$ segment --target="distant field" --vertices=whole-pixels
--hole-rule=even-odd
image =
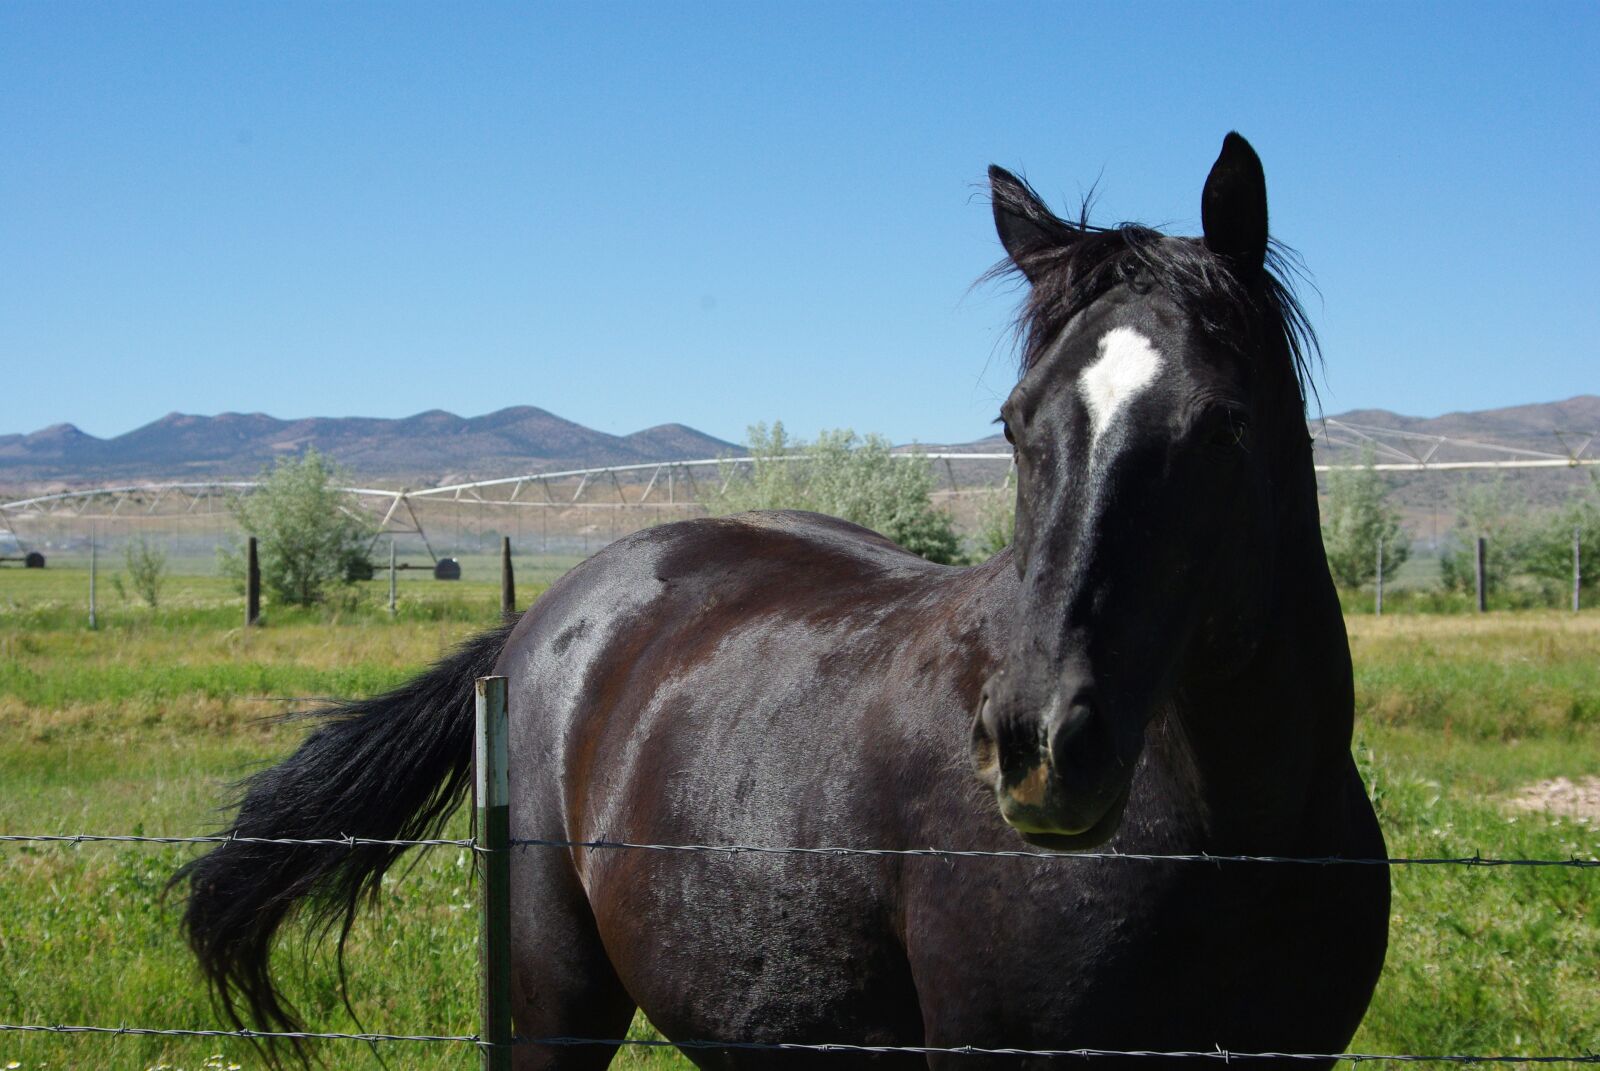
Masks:
[[[491,561],[457,585],[407,575],[396,620],[385,612],[386,583],[376,580],[337,608],[267,614],[268,628],[243,630],[238,596],[213,577],[181,577],[158,612],[113,597],[102,600],[100,631],[83,628],[84,574],[71,569],[0,570],[0,832],[192,834],[217,828],[224,783],[290,749],[302,730],[267,722],[284,696],[364,694],[397,683],[499,614]],[[1358,694],[1357,752],[1395,855],[1595,856],[1600,850],[1596,821],[1516,810],[1508,802],[1522,788],[1554,777],[1600,776],[1600,614],[1527,613],[1477,616],[1350,616]],[[1397,869],[1389,964],[1354,1050],[1372,1052],[1575,1052],[1600,1048],[1600,879],[1593,870]],[[190,849],[145,847],[0,845],[0,1021],[123,1024],[203,1028],[217,1025],[177,936],[175,909],[160,899],[161,885]],[[390,879],[385,908],[364,918],[350,941],[352,996],[361,1026],[378,1031],[472,1033],[475,1019],[475,923],[464,853],[439,849]],[[246,1043],[138,1038],[99,1039],[0,1035],[0,1067],[204,1067],[212,1053],[250,1069],[262,1064]],[[316,1029],[352,1030],[325,951],[290,980],[295,999]],[[466,1047],[396,1045],[386,1050],[391,1067],[472,1068],[476,1056]],[[315,1050],[333,1069],[376,1066],[362,1045],[328,1042]],[[617,1067],[688,1067],[676,1054],[630,1049]],[[518,591],[526,604],[543,574],[530,562]]]
[[[1470,855],[1561,858],[1600,856],[1600,817],[1572,818],[1525,811],[1508,805],[1517,790],[1552,778],[1600,776],[1600,614],[1525,613],[1478,616],[1348,618],[1357,673],[1357,754],[1394,856]],[[1600,1050],[1600,874],[1595,871],[1417,867],[1394,870],[1394,913],[1388,962],[1371,1010],[1351,1048],[1369,1052],[1575,1052]]]

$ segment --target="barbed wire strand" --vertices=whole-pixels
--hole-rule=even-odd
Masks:
[[[512,839],[511,845],[606,850],[624,849],[673,852],[694,852],[733,855],[739,854],[892,857],[921,857],[941,859],[1023,859],[1043,862],[1109,860],[1144,862],[1247,863],[1282,863],[1308,865],[1420,866],[1451,865],[1486,867],[1562,867],[1600,870],[1600,859],[1534,859],[1486,857],[1479,854],[1456,857],[1398,857],[1394,858],[1298,857],[1265,855],[1167,854],[1116,852],[1078,852],[1046,853],[1016,850],[969,850],[924,848],[902,849],[866,849],[839,847],[774,847],[737,844],[713,845],[691,844],[663,844],[602,840],[581,841],[526,838]]]
[[[208,1038],[236,1038],[252,1040],[269,1039],[356,1040],[366,1042],[394,1041],[403,1042],[437,1042],[485,1044],[478,1035],[430,1035],[293,1031],[257,1031],[246,1028],[233,1030],[213,1029],[188,1029],[123,1026],[112,1027],[80,1025],[8,1024],[0,1023],[0,1032],[185,1037]]]
[[[809,847],[732,844],[666,844],[604,840],[573,840],[538,838],[513,838],[512,846],[596,850],[635,850],[705,854],[846,857],[903,857],[945,859],[1017,859],[1041,862],[1099,861],[1225,863],[1388,866],[1547,867],[1600,870],[1600,859],[1571,857],[1564,859],[1511,858],[1484,856],[1478,853],[1468,856],[1365,858],[1329,856],[1309,857],[1197,853],[1179,854],[1116,852],[1071,852],[1051,853],[1015,850],[974,850],[927,848],[889,849],[830,846]],[[455,847],[485,851],[473,838],[389,839],[344,836],[333,838],[277,838],[234,835],[176,836],[81,834],[0,834],[0,842],[202,844],[239,843],[356,848],[360,846],[418,847]]]
[[[1124,1057],[1212,1059],[1221,1061],[1272,1059],[1365,1062],[1379,1061],[1507,1064],[1524,1063],[1600,1063],[1600,1054],[1557,1055],[1539,1054],[1526,1055],[1317,1053],[1241,1052],[1223,1049],[1184,1051],[1128,1050],[1083,1048],[1065,1049],[1034,1049],[969,1046],[878,1046],[843,1043],[783,1043],[704,1041],[674,1041],[650,1039],[593,1039],[553,1037],[533,1039],[515,1038],[514,1044],[549,1045],[601,1045],[691,1049],[718,1049],[863,1054],[1021,1056],[1026,1057]]]
[[[607,1039],[555,1036],[536,1038],[513,1038],[513,1045],[642,1047],[704,1050],[781,1051],[850,1054],[959,1055],[1079,1058],[1111,1057],[1212,1059],[1225,1061],[1265,1059],[1364,1062],[1386,1061],[1415,1063],[1428,1062],[1467,1064],[1600,1064],[1600,1054],[1406,1054],[1241,1052],[1224,1049],[1181,1051],[1099,1049],[1095,1048],[1045,1049],[970,1046],[867,1045],[847,1043],[821,1043],[640,1039]],[[0,1023],[0,1032],[221,1038],[230,1037],[251,1040],[291,1039],[304,1040],[350,1040],[366,1042],[430,1042],[468,1044],[485,1048],[490,1044],[478,1035],[421,1035],[415,1034],[187,1029]]]
[[[477,849],[474,839],[426,839],[404,840],[343,836],[335,838],[280,838],[258,837],[229,834],[194,836],[107,835],[97,834],[31,835],[9,834],[0,836],[0,843],[29,842],[62,843],[119,843],[198,844],[241,843],[355,848],[361,846],[422,847],[451,846]]]

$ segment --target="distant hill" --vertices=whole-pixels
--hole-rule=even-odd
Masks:
[[[1600,432],[1600,395],[1582,395],[1562,401],[1471,412],[1454,412],[1430,418],[1408,416],[1381,409],[1354,410],[1327,417],[1344,424],[1367,426],[1553,453],[1565,453],[1568,448],[1576,449],[1587,436]],[[1434,460],[1472,460],[1486,456],[1484,452],[1453,445],[1434,455]],[[1319,461],[1351,460],[1336,448],[1323,448],[1319,442]],[[1600,456],[1600,449],[1593,449],[1589,456]]]
[[[490,477],[532,471],[710,457],[739,452],[739,447],[680,424],[666,424],[619,436],[597,431],[532,406],[517,406],[469,419],[436,409],[399,419],[316,417],[285,421],[260,413],[225,413],[211,417],[174,413],[110,440],[95,437],[65,423],[25,435],[0,435],[0,482],[7,484],[52,480],[83,484],[125,479],[251,477],[275,459],[311,446],[333,457],[359,477],[399,479],[426,484],[446,475],[463,478]]]
[[[1600,435],[1600,395],[1582,395],[1562,401],[1471,412],[1454,412],[1436,417],[1408,416],[1381,409],[1362,409],[1312,418],[1307,422],[1312,431],[1320,431],[1324,421],[1504,446],[1553,453],[1565,453],[1568,447],[1576,449],[1588,435]],[[923,443],[898,449],[964,453],[1007,452],[1010,448],[1001,434],[996,434],[974,441],[952,444]],[[1342,463],[1358,459],[1360,450],[1323,443],[1318,436],[1318,463]],[[1433,454],[1433,460],[1474,460],[1488,456],[1484,451],[1453,445]],[[1587,455],[1600,457],[1600,439]],[[1426,445],[1417,448],[1419,454],[1426,453]]]
[[[399,419],[317,417],[286,421],[262,414],[226,413],[211,417],[174,413],[121,436],[101,440],[65,423],[24,435],[0,435],[0,485],[11,487],[48,481],[84,486],[121,480],[252,477],[275,458],[315,445],[362,478],[406,481],[415,486],[536,471],[742,454],[742,448],[680,424],[666,424],[619,436],[597,431],[532,406],[518,406],[468,419],[436,409]],[[1373,409],[1329,415],[1329,421],[1562,453],[1563,436],[1575,448],[1586,435],[1600,431],[1600,396],[1584,395],[1562,401],[1424,418]],[[1447,507],[1457,483],[1491,476],[1443,473],[1392,478],[1401,501],[1412,509]],[[1575,478],[1570,470],[1519,471],[1513,478],[1537,502],[1565,494]],[[1000,435],[964,443],[918,445],[924,451],[1003,452],[1009,449]],[[1360,457],[1355,447],[1330,445],[1318,435],[1318,462],[1348,462]],[[1490,455],[1464,446],[1436,451],[1432,460],[1470,460]],[[963,462],[953,470],[963,485],[991,470]],[[1414,450],[1419,456],[1431,445],[1422,441]],[[1599,440],[1589,454],[1600,454]]]
[[[1416,436],[1442,436],[1455,441],[1439,446],[1427,439],[1375,436],[1407,457],[1380,452],[1375,460],[1391,462],[1426,457],[1433,462],[1500,460],[1516,455],[1471,446],[1473,442],[1560,455],[1579,449],[1587,438],[1600,432],[1600,395],[1582,395],[1562,401],[1471,412],[1455,412],[1429,418],[1404,415],[1381,409],[1353,410],[1307,421],[1315,439],[1315,461],[1330,464],[1349,464],[1361,461],[1360,436],[1334,427],[1339,424],[1409,433]],[[1575,492],[1587,493],[1597,469],[1554,468],[1490,471],[1436,470],[1418,473],[1390,473],[1384,478],[1413,535],[1434,540],[1449,528],[1461,490],[1468,485],[1501,482],[1510,501],[1536,507],[1554,505]],[[1007,452],[1009,448],[1001,434],[961,444],[921,444],[916,448],[929,452]],[[973,463],[957,463],[953,471],[957,479],[968,484],[988,477]],[[1600,457],[1599,436],[1583,456]]]
[[[1406,432],[1419,436],[1444,436],[1454,441],[1437,447],[1426,439],[1384,438],[1384,442],[1413,458],[1428,457],[1431,462],[1503,460],[1516,455],[1472,446],[1476,443],[1564,456],[1583,447],[1586,440],[1600,432],[1600,396],[1582,395],[1562,401],[1471,412],[1454,412],[1430,418],[1408,416],[1381,409],[1354,410],[1327,417],[1329,422]],[[1390,473],[1386,478],[1392,501],[1399,506],[1406,525],[1413,535],[1435,545],[1450,529],[1463,490],[1474,485],[1499,484],[1510,509],[1553,507],[1574,494],[1591,494],[1598,469],[1557,467],[1507,470],[1434,470],[1422,473]],[[1328,435],[1317,435],[1315,455],[1318,463],[1357,463],[1362,457],[1357,437],[1330,427]],[[1600,458],[1600,441],[1597,437],[1583,456]],[[1395,462],[1403,458],[1380,453],[1376,460]],[[1312,420],[1312,431],[1320,432],[1319,421]]]

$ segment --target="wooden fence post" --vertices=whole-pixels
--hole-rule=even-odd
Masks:
[[[252,535],[247,539],[247,558],[246,627],[259,626],[260,612],[260,574],[257,538]]]
[[[476,679],[475,795],[476,799],[476,860],[482,900],[480,919],[480,1048],[483,1071],[509,1071],[512,1066],[512,1027],[510,1013],[510,946],[509,923],[510,847],[507,739],[508,727],[506,676],[489,676]]]
[[[1475,566],[1477,610],[1480,614],[1486,612],[1486,539],[1480,535],[1476,542],[1476,551]]]
[[[501,610],[503,619],[509,619],[516,614],[515,586],[510,536],[502,536],[501,571]]]
[[[89,586],[89,604],[88,625],[91,630],[97,630],[96,597],[97,549],[96,528],[91,524]]]

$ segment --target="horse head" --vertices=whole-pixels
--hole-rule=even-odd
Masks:
[[[1197,689],[1224,685],[1251,663],[1272,619],[1285,501],[1310,472],[1302,387],[1309,330],[1269,251],[1265,185],[1260,160],[1242,136],[1229,134],[1201,195],[1204,238],[1173,238],[1134,224],[1105,229],[1056,217],[1023,181],[997,167],[990,170],[995,221],[1009,260],[1001,268],[1025,278],[1030,288],[1022,317],[1023,373],[1001,410],[1017,471],[1017,515],[1013,553],[1021,585],[1013,638],[998,669],[984,684],[973,724],[971,757],[1009,824],[1034,844],[1069,849],[1099,845],[1118,830],[1151,721]]]

